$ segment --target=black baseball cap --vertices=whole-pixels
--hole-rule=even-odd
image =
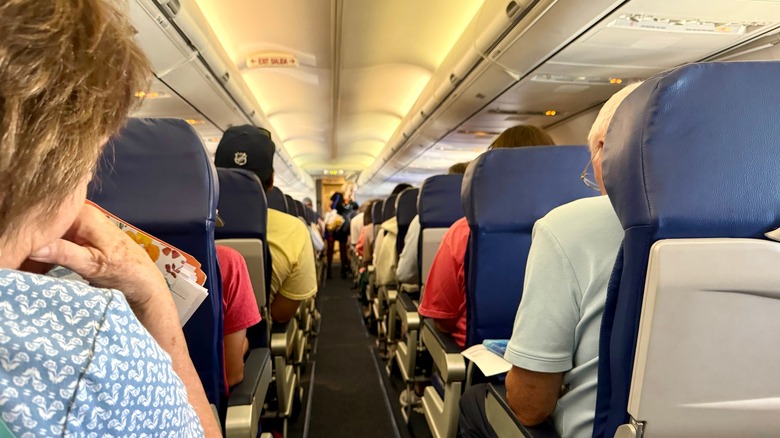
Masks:
[[[273,173],[273,159],[275,151],[275,145],[268,130],[250,125],[242,125],[228,128],[224,133],[217,147],[215,155],[215,165],[218,167],[243,169],[254,172],[263,181],[267,181]]]

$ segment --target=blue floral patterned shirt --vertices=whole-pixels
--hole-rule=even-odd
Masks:
[[[169,355],[163,351],[134,315],[123,295],[116,290],[100,289],[78,282],[10,270],[0,270],[0,417],[17,438],[44,436],[130,437],[157,436],[191,437],[204,435],[198,418],[188,402],[185,387],[174,371]]]

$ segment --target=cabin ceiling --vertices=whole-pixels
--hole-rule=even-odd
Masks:
[[[197,4],[228,55],[236,66],[294,162],[312,175],[321,175],[328,170],[343,170],[348,173],[361,171],[372,164],[464,29],[482,4],[482,0],[404,0],[382,1],[348,0],[319,1],[303,0],[196,0]],[[299,67],[251,69],[245,67],[246,57],[260,52],[281,52],[294,54],[299,62]]]

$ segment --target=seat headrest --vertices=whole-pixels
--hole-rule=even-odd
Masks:
[[[207,222],[213,229],[217,201],[216,180],[210,160],[199,136],[189,124],[179,119],[134,119],[129,120],[127,126],[116,136],[110,140],[100,161],[97,174],[90,185],[89,198],[134,226],[152,233],[187,233],[186,227],[202,233]],[[208,203],[192,201],[193,199],[208,199]]]
[[[571,146],[542,146],[492,150],[481,155],[469,165],[463,179],[461,198],[465,215],[472,229],[478,228],[487,232],[497,231],[506,232],[531,232],[535,222],[556,207],[580,198],[597,195],[597,193],[583,184],[579,177],[591,157],[587,146],[575,145]]]
[[[420,188],[417,206],[421,229],[430,228],[448,228],[456,221],[464,216],[463,208],[460,199],[461,188],[463,175],[436,175],[425,180]]]
[[[417,214],[417,200],[419,193],[419,189],[415,188],[409,188],[399,194],[396,201],[396,214],[399,227],[404,226],[408,226]]]
[[[390,196],[385,200],[383,204],[382,215],[382,222],[386,221],[395,216],[395,205],[398,194],[395,194]]]
[[[373,225],[374,224],[380,224],[384,221],[382,219],[382,215],[384,200],[376,201],[372,206],[371,215]]]
[[[224,221],[224,226],[215,229],[215,237],[219,239],[240,238],[256,238],[265,240],[267,221],[267,200],[261,182],[255,173],[241,169],[217,168],[221,192],[218,207],[220,216]]]
[[[298,200],[294,200],[295,205],[296,209],[296,214],[298,217],[305,218],[305,214],[304,207],[302,202]]]
[[[284,194],[286,207],[286,212],[291,215],[296,216],[297,214],[294,200],[290,195],[286,194]]]
[[[611,122],[605,142],[603,165],[607,192],[624,228],[649,225],[658,233],[652,239],[692,237],[760,237],[765,232],[780,226],[780,149],[780,129],[775,112],[780,95],[777,85],[780,62],[727,62],[691,64],[666,72],[646,81],[624,99]]]
[[[277,187],[273,187],[267,194],[268,207],[282,212],[287,213],[287,208],[286,199],[284,193]]]

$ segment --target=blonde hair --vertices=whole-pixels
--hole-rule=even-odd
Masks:
[[[491,144],[488,149],[490,150],[504,148],[510,148],[530,146],[536,146],[553,145],[555,144],[551,137],[542,129],[532,125],[517,125],[506,130],[499,135]]]
[[[593,124],[587,138],[589,148],[592,155],[595,151],[596,145],[605,138],[609,125],[620,103],[635,89],[643,82],[636,82],[628,85],[615,93],[601,108],[596,119]]]
[[[463,162],[461,163],[457,163],[450,166],[447,173],[451,175],[454,174],[465,174],[465,172],[470,162]]]
[[[121,128],[132,106],[139,101],[134,94],[147,88],[150,70],[142,51],[131,41],[133,29],[114,4],[101,0],[16,0],[0,2],[0,179],[5,185],[0,195],[0,235],[4,235],[30,212],[42,208],[42,215],[56,211],[64,200],[94,169],[104,142]]]
[[[357,190],[357,184],[353,181],[345,181],[341,187],[341,191],[342,195],[345,195],[348,189],[351,187],[353,188],[353,192]]]

